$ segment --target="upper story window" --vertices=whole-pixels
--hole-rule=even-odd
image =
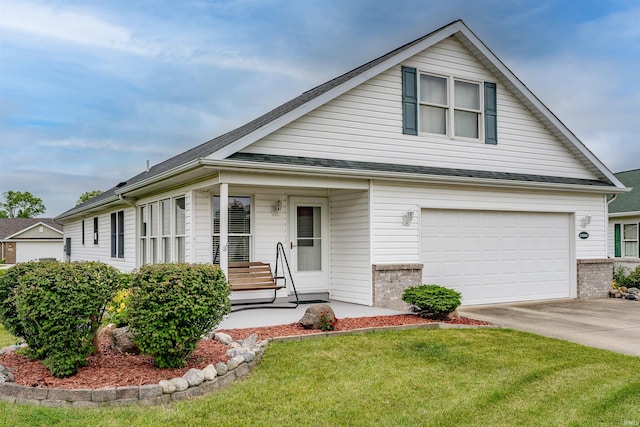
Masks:
[[[409,135],[428,134],[483,141],[487,144],[497,145],[497,84],[492,82],[481,82],[457,78],[452,76],[421,73],[415,68],[402,66],[402,133]]]
[[[457,137],[478,139],[481,135],[482,117],[480,83],[427,74],[420,74],[419,87],[419,128],[421,132],[443,135],[451,135]]]

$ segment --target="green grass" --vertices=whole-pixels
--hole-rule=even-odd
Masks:
[[[189,426],[235,426],[240,425],[335,426],[339,425],[430,426],[583,426],[640,424],[640,358],[622,355],[507,329],[477,329],[473,330],[421,330],[382,332],[271,344],[261,364],[244,380],[220,392],[192,400],[159,407],[132,407],[96,409],[58,409],[23,406],[0,402],[0,425],[57,426],[147,426],[166,425]]]
[[[8,333],[4,327],[0,323],[0,348],[15,344],[21,341],[21,340]]]

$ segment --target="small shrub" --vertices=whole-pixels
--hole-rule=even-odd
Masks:
[[[324,311],[320,313],[320,320],[319,318],[320,325],[320,329],[324,331],[330,331],[335,330],[335,327],[338,321],[338,319],[334,317],[332,317],[330,313],[326,311]]]
[[[28,334],[23,328],[17,313],[15,297],[20,278],[33,270],[42,266],[44,262],[34,261],[19,263],[8,269],[3,271],[4,274],[0,275],[0,321],[9,333],[15,336],[27,340]]]
[[[622,266],[618,266],[613,268],[613,287],[618,289],[623,288],[629,288],[633,287],[640,288],[640,266],[636,267],[636,269],[632,271]]]
[[[461,304],[461,294],[455,290],[432,284],[424,284],[420,286],[406,288],[403,292],[402,296],[402,300],[412,305],[410,310],[421,317],[438,320],[443,320]]]
[[[132,278],[132,290],[127,319],[135,341],[142,352],[153,357],[155,365],[162,368],[184,367],[187,358],[195,348],[202,335],[215,327],[230,310],[229,296],[230,292],[224,273],[217,266],[204,264],[159,264],[143,266]]]
[[[116,268],[97,262],[74,262],[70,263],[46,262],[35,266],[19,278],[15,294],[15,305],[18,319],[31,354],[40,359],[53,375],[60,377],[73,375],[80,366],[86,365],[88,355],[94,350],[93,341],[106,306],[118,288],[121,275]]]
[[[122,327],[127,325],[127,314],[130,301],[131,289],[127,288],[117,292],[106,308],[106,321],[114,324],[116,328]]]

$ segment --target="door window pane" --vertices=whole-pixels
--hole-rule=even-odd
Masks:
[[[321,237],[321,208],[317,207],[297,206],[297,263],[298,271],[316,271],[321,270],[321,260],[322,262],[321,251],[322,246]]]

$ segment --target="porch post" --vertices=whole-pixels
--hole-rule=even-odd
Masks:
[[[220,186],[220,251],[219,255],[220,259],[220,267],[228,278],[228,183],[221,183]]]

